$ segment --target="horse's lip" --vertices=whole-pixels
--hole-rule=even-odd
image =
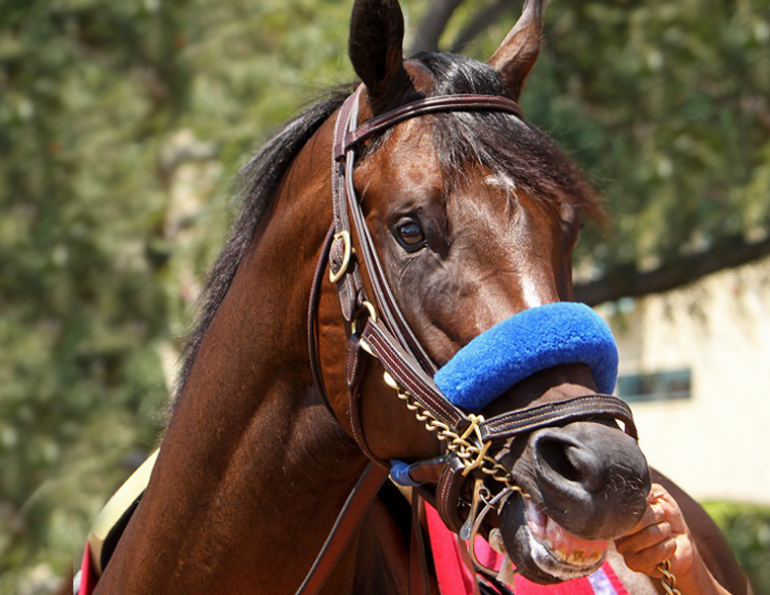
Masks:
[[[562,580],[568,580],[588,575],[597,570],[604,563],[609,545],[608,540],[588,540],[572,535],[541,510],[532,498],[524,497],[523,502],[524,509],[525,529],[530,542],[530,550],[533,562],[542,570],[548,574]]]

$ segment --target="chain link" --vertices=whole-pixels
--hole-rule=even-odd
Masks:
[[[671,565],[669,560],[666,560],[658,565],[658,569],[663,573],[663,577],[661,579],[661,583],[667,595],[682,595],[680,591],[676,587],[676,577],[671,571]]]
[[[483,422],[483,416],[470,415],[472,426],[461,436],[454,432],[444,423],[439,420],[430,412],[421,406],[407,390],[401,387],[389,373],[385,372],[384,377],[386,384],[395,390],[399,399],[403,402],[408,410],[414,412],[417,420],[425,423],[425,427],[428,431],[436,434],[438,440],[446,443],[446,447],[465,463],[466,472],[476,469],[500,483],[515,491],[522,492],[521,488],[516,485],[507,469],[492,457],[486,454],[491,443],[482,443],[477,439],[475,443],[468,440],[474,433],[479,423]]]

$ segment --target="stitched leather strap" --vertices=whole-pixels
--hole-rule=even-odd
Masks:
[[[386,479],[388,472],[374,463],[370,463],[358,481],[339,514],[332,529],[303,582],[297,591],[295,595],[316,595],[321,589],[332,572],[355,532],[363,517],[371,505],[379,490]]]
[[[462,490],[467,479],[462,475],[462,462],[455,456],[450,456],[444,468],[437,487],[435,502],[436,508],[442,520],[449,529],[458,534],[463,522],[458,509],[458,504]]]
[[[638,435],[630,407],[616,396],[598,395],[586,395],[502,414],[480,424],[480,432],[483,441],[492,440],[503,440],[524,433],[528,433],[540,428],[558,425],[558,423],[597,418],[623,421],[626,432],[637,440]]]
[[[452,95],[424,98],[405,105],[373,118],[362,124],[356,130],[346,134],[340,143],[336,144],[334,150],[336,160],[342,159],[347,151],[351,150],[354,146],[376,134],[408,119],[418,116],[444,112],[471,111],[498,111],[512,114],[524,121],[523,111],[517,103],[507,98],[498,96],[467,94],[469,95]]]
[[[362,338],[372,349],[375,355],[390,374],[426,409],[438,419],[452,428],[462,432],[470,425],[470,421],[464,412],[449,402],[442,394],[431,377],[416,365],[413,357],[398,343],[381,322],[375,322],[370,318],[366,324]]]

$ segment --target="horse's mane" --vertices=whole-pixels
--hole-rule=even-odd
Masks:
[[[343,102],[346,94],[342,89],[328,92],[326,98],[310,106],[281,127],[262,148],[239,172],[236,183],[236,197],[242,204],[240,212],[231,228],[230,236],[223,249],[207,274],[201,294],[197,324],[186,340],[182,353],[183,364],[177,383],[173,405],[177,402],[188,379],[201,343],[233,279],[243,256],[247,250],[264,211],[293,160],[317,130]]]
[[[600,218],[602,212],[596,194],[576,166],[569,161],[549,138],[535,127],[507,114],[492,112],[453,112],[431,116],[433,133],[442,169],[449,184],[460,181],[469,163],[481,164],[497,174],[505,174],[520,188],[528,190],[532,196],[552,202],[567,201],[578,206],[591,217]],[[283,126],[242,169],[239,175],[238,193],[242,206],[225,247],[209,271],[202,291],[197,325],[188,338],[182,353],[184,360],[173,404],[177,401],[186,383],[202,341],[232,281],[265,209],[294,158],[326,119],[343,103],[345,94],[341,88],[307,109]],[[507,95],[502,80],[489,66],[463,56],[443,53],[421,53],[414,57],[433,73],[436,83],[429,95],[470,94]],[[369,148],[377,147],[376,141]]]

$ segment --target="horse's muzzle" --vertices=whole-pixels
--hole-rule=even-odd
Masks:
[[[515,481],[527,495],[511,498],[501,513],[501,530],[504,542],[515,566],[526,578],[545,584],[576,578],[589,574],[600,567],[610,541],[620,537],[637,524],[646,507],[646,500],[651,484],[647,462],[635,440],[610,424],[580,421],[561,427],[541,429],[531,435],[524,449],[513,464],[512,473]]]

